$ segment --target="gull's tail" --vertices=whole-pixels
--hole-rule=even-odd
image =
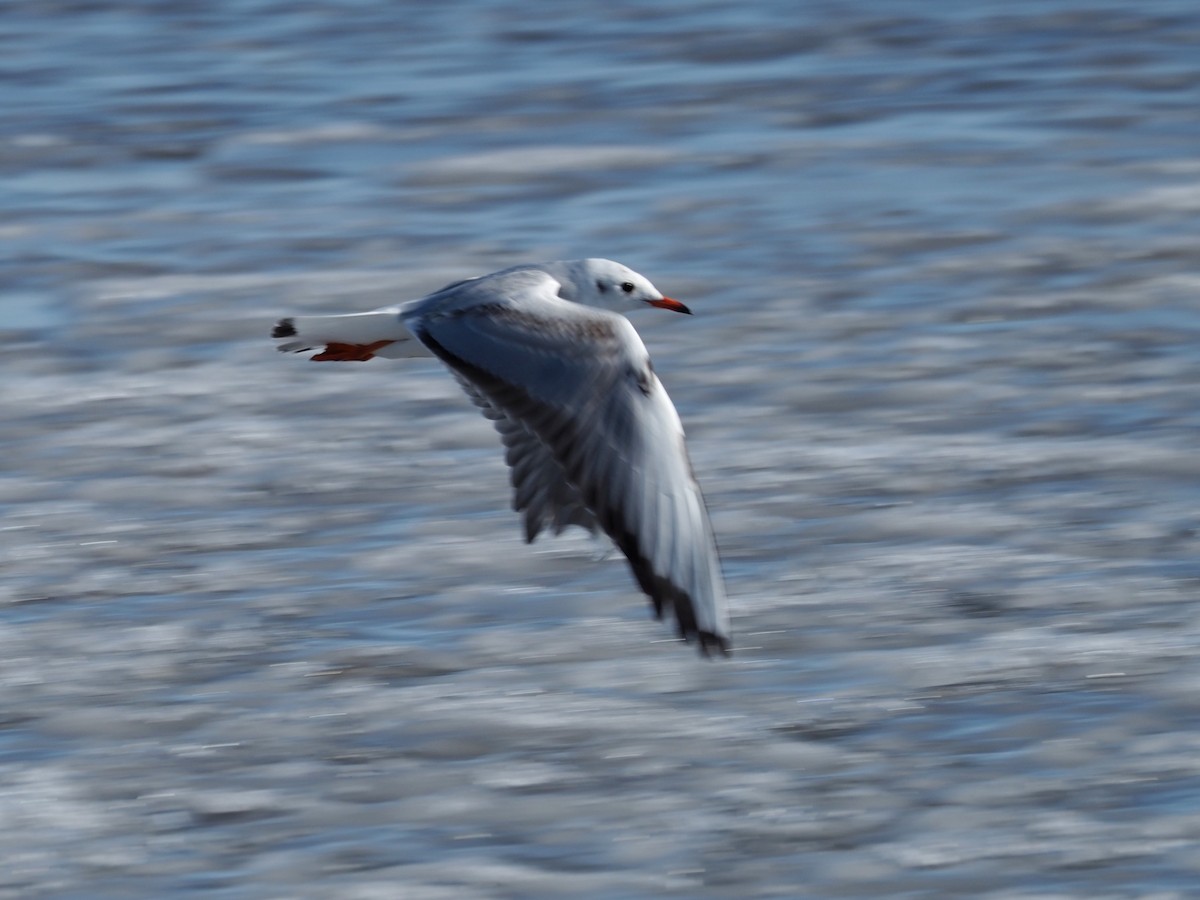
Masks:
[[[276,347],[283,352],[321,351],[311,358],[317,361],[365,361],[373,357],[398,358],[430,355],[421,343],[414,338],[401,319],[399,308],[386,308],[369,312],[341,315],[287,317],[276,322],[271,337],[281,342]]]

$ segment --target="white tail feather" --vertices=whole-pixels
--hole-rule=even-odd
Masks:
[[[340,315],[291,317],[279,320],[272,335],[278,340],[277,349],[282,352],[301,352],[322,348],[331,343],[355,345],[368,345],[383,341],[395,342],[376,351],[374,355],[390,358],[399,358],[430,355],[427,351],[413,336],[402,322],[398,308],[386,308],[368,312]]]

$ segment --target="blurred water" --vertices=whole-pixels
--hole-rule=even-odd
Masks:
[[[7,5],[0,17],[4,465],[0,472],[0,896],[408,897],[1194,897],[1200,827],[1197,480],[1200,176],[1200,10],[1185,2],[823,3],[412,4],[65,1]],[[599,563],[580,537],[522,545],[495,435],[433,363],[319,367],[273,354],[265,335],[280,313],[368,309],[517,261],[607,255],[635,267],[700,314],[637,319],[683,417],[723,550],[735,618],[735,660],[707,665],[667,639],[618,561]]]

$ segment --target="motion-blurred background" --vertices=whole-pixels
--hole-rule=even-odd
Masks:
[[[1200,637],[1197,428],[1200,424],[1200,8],[1193,2],[616,2],[601,4],[45,0],[0,8],[0,398],[0,897],[445,898],[836,897],[1190,897],[1200,877]],[[618,258],[697,311],[693,318],[648,314],[635,320],[681,413],[724,554],[735,624],[735,660],[705,664],[653,620],[620,560],[599,561],[582,538],[522,544],[496,436],[434,362],[320,366],[273,353],[267,331],[283,313],[366,310],[516,262],[581,256]]]

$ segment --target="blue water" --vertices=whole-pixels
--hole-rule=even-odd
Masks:
[[[0,503],[0,897],[176,896],[204,890],[226,897],[584,898],[844,896],[1187,897],[1196,881],[1197,704],[1200,315],[1194,234],[1200,233],[1200,9],[1188,2],[618,3],[614,4],[173,2],[8,4],[0,17],[0,374],[5,415]],[[635,320],[680,411],[722,549],[734,614],[734,660],[704,665],[650,618],[625,569],[576,535],[523,545],[496,436],[433,362],[323,367],[273,353],[266,334],[280,314],[370,309],[516,262],[589,255],[623,260],[698,314]]]

